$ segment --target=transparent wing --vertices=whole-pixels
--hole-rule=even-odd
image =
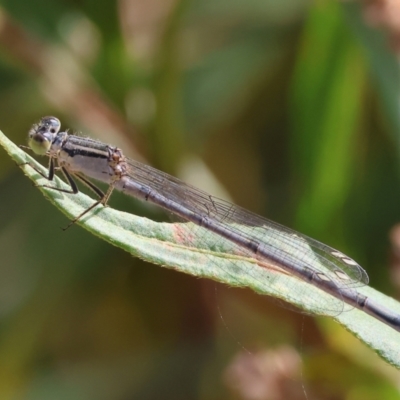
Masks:
[[[129,173],[132,179],[158,193],[168,199],[199,215],[204,215],[242,237],[261,243],[264,253],[271,254],[271,258],[257,255],[245,248],[241,248],[224,237],[197,226],[193,226],[185,239],[185,244],[195,248],[210,247],[217,250],[221,248],[236,255],[249,257],[258,260],[261,266],[265,265],[281,267],[285,271],[285,263],[294,264],[309,268],[321,274],[335,285],[339,291],[343,289],[350,290],[368,283],[368,276],[362,267],[353,260],[335,249],[306,236],[221,199],[216,198],[161,171],[133,160],[128,159]],[[320,306],[320,312],[325,314],[340,313],[344,304],[337,299],[333,299],[331,304]],[[292,279],[287,278],[287,284],[291,285]],[[235,266],[241,268],[239,261]],[[234,269],[235,261],[231,261]]]
[[[340,252],[320,242],[228,202],[214,197],[176,178],[151,167],[129,159],[128,162],[130,174],[135,181],[150,187],[169,199],[200,215],[204,215],[218,222],[223,224],[231,230],[247,238],[262,242],[262,246],[274,255],[276,259],[304,265],[324,274],[340,288],[354,288],[368,284],[368,276],[362,267],[353,260]],[[214,234],[214,240],[221,242],[227,240]],[[251,255],[246,249],[237,250],[240,254]],[[201,229],[201,236],[210,234]]]

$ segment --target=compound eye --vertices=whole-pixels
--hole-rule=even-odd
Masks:
[[[49,150],[53,141],[58,133],[61,127],[60,121],[54,117],[43,117],[38,124],[33,125],[30,131],[29,130],[28,141],[29,147],[37,154],[42,155],[46,154]]]
[[[47,131],[53,134],[56,134],[60,130],[61,124],[58,118],[51,116],[47,117],[43,117],[40,122],[39,125],[40,125],[46,128]]]

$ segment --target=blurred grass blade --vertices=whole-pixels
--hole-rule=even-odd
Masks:
[[[398,154],[400,151],[400,121],[398,103],[399,105],[400,67],[398,57],[395,49],[390,47],[387,43],[387,36],[384,31],[367,25],[363,19],[363,13],[360,14],[359,5],[351,2],[344,2],[342,5],[344,14],[348,21],[348,26],[352,29],[363,46],[363,50],[368,60],[368,64],[375,80],[375,88],[380,97],[381,103],[381,108],[393,136],[396,141]]]
[[[271,267],[266,266],[262,267],[253,259],[233,255],[221,248],[215,249],[214,243],[201,242],[201,248],[189,247],[184,240],[189,237],[193,226],[189,223],[174,224],[154,222],[148,219],[115,210],[109,207],[100,207],[78,222],[86,229],[105,240],[149,262],[169,267],[195,276],[213,279],[234,286],[247,286],[259,293],[282,299],[311,313],[317,314],[319,309],[332,302],[331,296],[314,287]],[[391,363],[400,368],[400,355],[398,349],[400,334],[359,310],[354,309],[342,313],[334,318]],[[83,194],[71,195],[41,188],[46,197],[70,218],[78,215],[93,203],[93,199]],[[44,168],[10,141],[0,131],[0,143],[14,160],[19,164],[28,162],[40,168]],[[366,286],[359,291],[387,307],[400,311],[400,305],[392,299]],[[29,166],[23,166],[24,173],[38,185],[44,184],[45,180]],[[59,178],[53,183],[59,187],[67,187]],[[318,303],[313,304],[313,299],[318,299]],[[305,247],[305,241],[298,244]],[[67,234],[74,234],[70,229]]]
[[[357,141],[357,131],[362,111],[362,100],[365,96],[365,66],[358,47],[351,39],[351,35],[345,23],[340,5],[336,3],[316,3],[311,11],[303,34],[301,50],[297,62],[292,88],[292,109],[294,138],[293,153],[295,168],[305,188],[297,214],[297,227],[313,234],[323,233],[337,218],[338,212],[349,195],[352,186],[354,166],[360,145]],[[310,215],[314,216],[311,223]]]

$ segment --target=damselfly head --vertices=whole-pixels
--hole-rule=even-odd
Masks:
[[[36,154],[43,155],[47,153],[51,146],[52,142],[54,138],[60,130],[61,124],[59,120],[55,117],[50,116],[48,117],[43,117],[39,123],[33,125],[29,132],[28,138],[28,142],[29,146]]]

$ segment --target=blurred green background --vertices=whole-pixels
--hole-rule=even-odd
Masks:
[[[334,246],[360,262],[368,272],[372,286],[396,298],[400,290],[400,241],[397,224],[400,220],[399,159],[400,151],[399,66],[395,49],[389,45],[388,35],[367,25],[361,2],[278,0],[156,0],[84,1],[2,0],[0,11],[0,129],[16,143],[25,145],[28,129],[43,115],[57,115],[64,126],[121,147],[125,153],[179,177],[206,190]],[[75,226],[63,233],[68,220],[41,195],[2,149],[0,154],[0,399],[122,399],[244,399],[248,400],[313,399],[400,399],[400,374],[329,318],[312,318],[281,307],[275,302],[244,289],[234,289],[142,262]],[[113,207],[159,220],[169,220],[169,215],[116,193],[110,203]]]

